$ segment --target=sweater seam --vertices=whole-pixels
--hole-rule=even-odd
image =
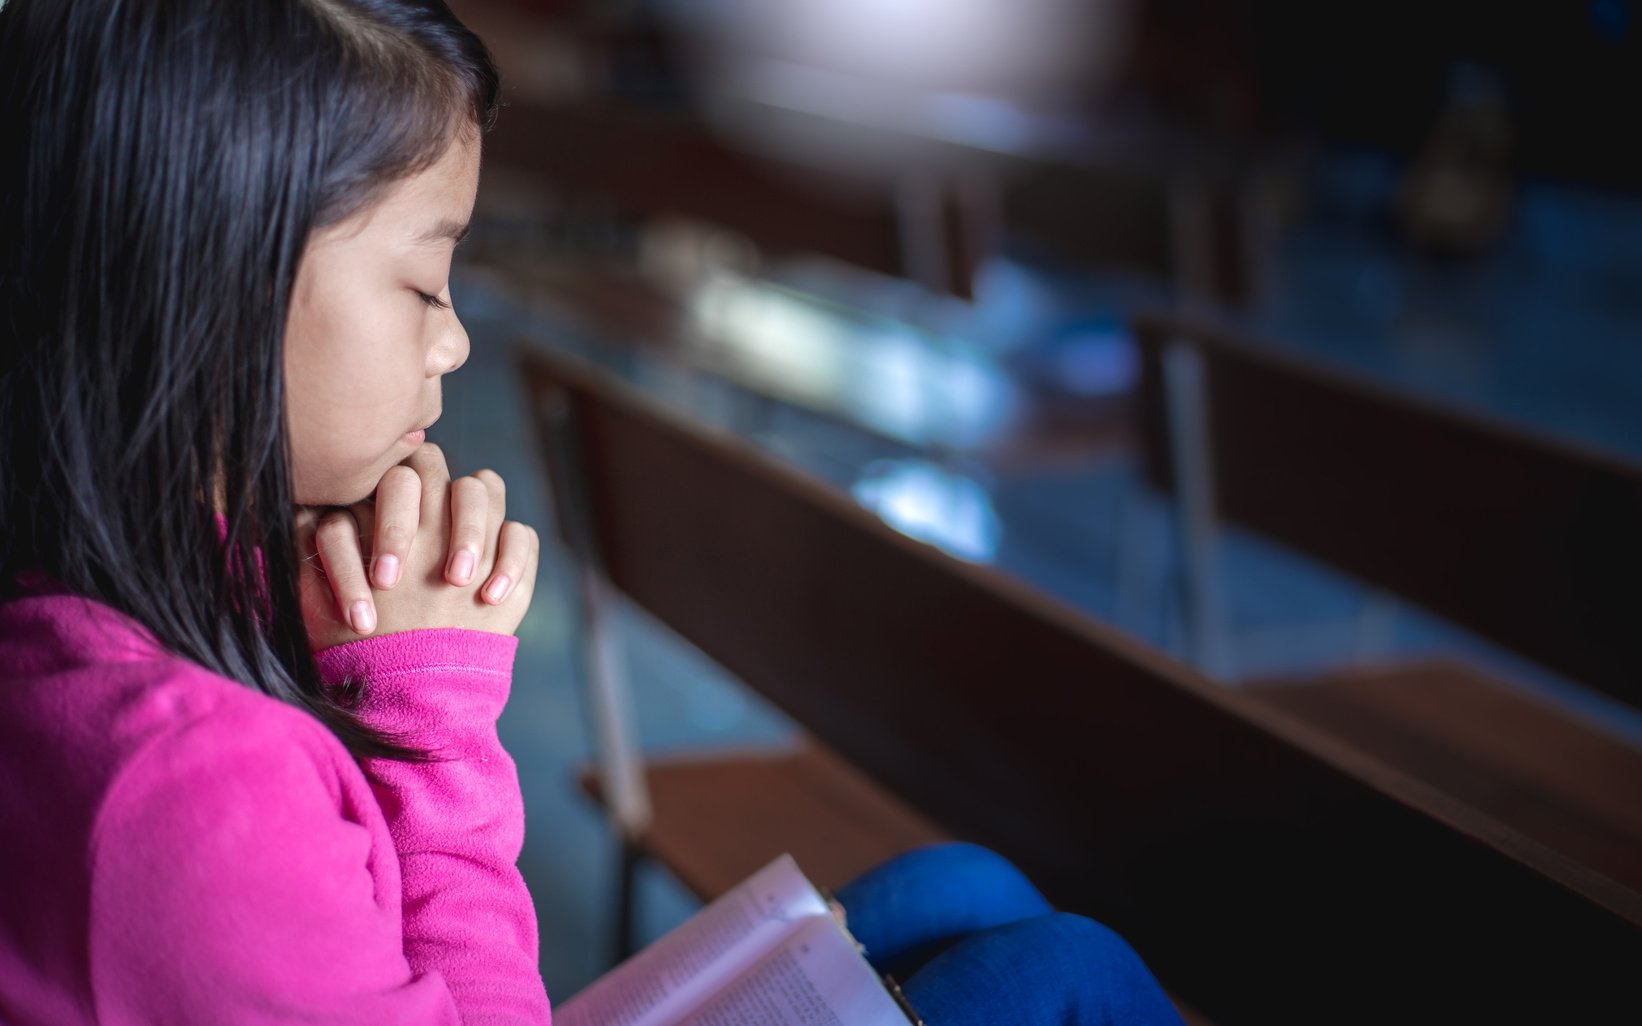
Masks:
[[[461,671],[499,677],[511,677],[510,671],[459,663],[421,665],[388,670],[373,670],[368,667],[360,667],[361,676],[368,681],[377,682],[391,678],[430,672]]]

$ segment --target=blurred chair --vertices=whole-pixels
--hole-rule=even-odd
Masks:
[[[1191,161],[1151,138],[1092,154],[1002,154],[931,141],[945,154],[923,172],[896,177],[798,163],[743,151],[717,137],[707,125],[681,114],[606,103],[585,106],[520,104],[512,106],[487,143],[487,161],[533,178],[564,196],[599,197],[636,217],[684,217],[740,234],[769,254],[819,254],[856,267],[912,281],[935,294],[972,298],[976,270],[1006,241],[1023,243],[1078,266],[1138,276],[1190,300],[1223,308],[1245,308],[1259,296],[1269,272],[1271,223],[1270,174],[1253,167],[1204,171],[1209,155]]]
[[[1007,170],[1000,166],[1000,230],[1005,240],[1026,245],[1076,267],[1139,276],[1167,289],[1179,301],[1222,311],[1250,308],[1264,292],[1272,263],[1274,170],[1248,166],[1211,172],[1186,158],[1136,151],[1081,163],[1068,160],[1014,158]],[[1202,163],[1213,166],[1227,161],[1209,161],[1205,153]]]
[[[487,141],[486,160],[516,170],[563,194],[600,197],[635,216],[670,215],[692,219],[742,234],[767,253],[820,254],[858,267],[914,281],[935,293],[968,297],[987,242],[965,191],[935,182],[894,182],[780,161],[743,152],[719,140],[706,126],[686,115],[608,103],[583,106],[524,104],[512,105]]]
[[[583,560],[594,668],[611,669],[609,633],[596,619],[611,590],[628,598],[787,712],[812,736],[883,789],[871,803],[992,847],[1019,863],[1060,907],[1097,916],[1131,939],[1167,985],[1219,1020],[1388,1022],[1411,1007],[1456,1018],[1642,1014],[1632,975],[1642,955],[1642,897],[1259,701],[1227,689],[988,568],[961,562],[896,532],[839,493],[780,465],[745,443],[691,423],[569,357],[525,349],[518,364],[549,459],[562,529]],[[698,774],[694,802],[713,811],[713,824],[665,814],[655,766],[647,777],[611,682],[598,675],[602,790],[633,851],[681,861],[683,848],[659,843],[660,829],[696,833],[677,842],[704,851],[725,843],[717,815],[772,771],[757,764]],[[792,841],[775,835],[795,813],[733,828],[767,850],[739,852],[748,867]],[[827,822],[872,822],[835,803]]]
[[[1553,671],[1639,707],[1642,699],[1642,470],[1615,459],[1402,396],[1189,321],[1159,315],[1136,322],[1143,355],[1139,410],[1148,479],[1178,497],[1188,638],[1194,658],[1236,679],[1219,593],[1215,534],[1219,519],[1241,524],[1427,609]],[[1374,664],[1307,679],[1244,682],[1243,690],[1415,776],[1632,889],[1642,889],[1642,751],[1473,666],[1445,658]]]

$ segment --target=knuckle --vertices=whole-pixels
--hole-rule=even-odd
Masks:
[[[345,513],[334,513],[325,515],[320,521],[315,532],[319,541],[325,544],[334,544],[347,540],[356,529],[351,516]]]
[[[499,503],[505,501],[506,491],[506,484],[503,478],[493,470],[487,468],[476,472],[473,476],[481,482],[486,489],[492,502]]]
[[[463,510],[464,515],[457,518],[453,525],[452,536],[465,542],[476,542],[484,540],[484,524],[482,518],[474,514],[473,509],[469,507]]]
[[[330,581],[332,590],[340,597],[354,597],[362,590],[360,578],[361,572],[358,564],[350,560],[345,559],[338,561],[324,561],[323,570],[326,578]]]
[[[384,475],[379,490],[386,490],[391,492],[400,490],[419,489],[421,482],[420,476],[414,468],[400,464],[389,469]]]
[[[475,476],[465,476],[452,483],[459,499],[474,502],[484,500],[488,495],[484,483]]]
[[[504,528],[503,537],[505,544],[502,549],[505,562],[510,566],[520,566],[528,557],[530,540],[526,534],[511,526]]]
[[[408,466],[422,478],[435,480],[448,478],[447,465],[443,451],[435,443],[426,442],[418,448],[406,462]]]

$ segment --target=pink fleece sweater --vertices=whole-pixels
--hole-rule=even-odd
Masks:
[[[508,694],[516,639],[472,630],[423,630],[363,640],[324,651],[319,658],[327,680],[362,679],[362,717],[443,753],[448,760],[425,765],[376,761],[374,786],[332,734],[310,715],[161,651],[133,624],[104,605],[41,589],[0,606],[0,1023],[41,1024],[547,1024],[551,1014],[539,973],[534,908],[515,864],[524,838],[522,805],[514,765],[499,743],[494,725]]]

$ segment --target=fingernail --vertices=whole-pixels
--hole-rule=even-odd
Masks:
[[[368,634],[374,630],[375,624],[374,612],[370,604],[364,600],[357,600],[350,606],[350,624],[357,633]]]
[[[455,553],[452,560],[451,571],[457,584],[464,585],[470,583],[474,570],[475,559],[470,550],[462,549]]]
[[[490,601],[499,603],[506,595],[511,582],[505,574],[495,578],[487,589],[487,595]]]
[[[400,564],[397,557],[391,554],[385,554],[376,558],[375,567],[378,586],[385,588],[391,587],[398,582],[400,574]]]

